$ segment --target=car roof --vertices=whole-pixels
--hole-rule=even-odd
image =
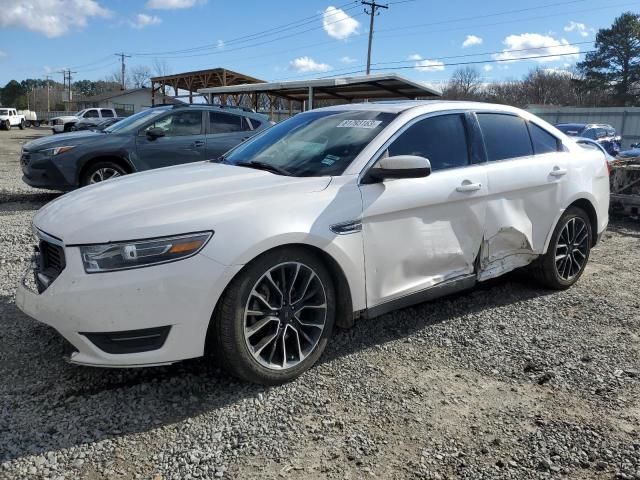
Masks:
[[[312,110],[313,111],[377,111],[383,113],[399,113],[413,109],[419,108],[427,112],[433,112],[450,110],[501,111],[499,112],[517,113],[522,112],[522,110],[506,105],[477,102],[445,100],[401,100],[397,101],[383,101],[355,103],[331,106]]]

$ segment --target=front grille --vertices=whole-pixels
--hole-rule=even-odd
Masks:
[[[36,281],[40,292],[44,291],[60,274],[66,266],[66,261],[64,251],[62,247],[41,239],[39,246],[40,258],[39,272],[36,272]],[[40,274],[46,277],[45,281],[40,278]]]

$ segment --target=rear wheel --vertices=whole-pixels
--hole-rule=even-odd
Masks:
[[[22,130],[24,130],[25,126],[25,121],[23,120],[21,120],[19,125],[19,129]]]
[[[229,372],[245,380],[268,385],[277,385],[294,379],[313,365],[323,352],[335,322],[335,292],[333,282],[324,264],[311,253],[299,247],[267,253],[247,265],[227,288],[217,308],[209,334],[212,345],[218,357]]]
[[[592,232],[590,220],[586,213],[581,209],[576,207],[569,207],[560,219],[554,231],[546,254],[541,257],[532,267],[533,273],[540,283],[550,288],[561,290],[568,288],[578,280],[584,271],[589,258],[592,240]]]
[[[115,163],[107,161],[103,161],[90,166],[81,179],[81,186],[84,186],[102,182],[109,179],[119,177],[126,174],[126,172],[122,167]]]

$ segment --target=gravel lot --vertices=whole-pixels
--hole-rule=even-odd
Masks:
[[[49,132],[43,129],[0,131],[0,478],[149,478],[153,479],[224,478],[359,478],[490,479],[497,478],[640,479],[640,226],[636,223],[613,222],[602,243],[594,250],[586,273],[575,287],[565,292],[549,292],[532,285],[525,274],[517,273],[489,282],[470,292],[358,323],[353,330],[336,333],[319,365],[291,384],[271,389],[236,382],[202,359],[167,367],[138,370],[105,370],[67,365],[61,358],[62,342],[50,329],[25,316],[13,305],[14,288],[31,250],[30,222],[35,211],[56,195],[27,188],[21,181],[18,156],[21,143]]]

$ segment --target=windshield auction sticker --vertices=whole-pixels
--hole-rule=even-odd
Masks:
[[[360,128],[371,129],[375,128],[381,124],[381,121],[373,120],[344,120],[335,127],[340,128]]]

